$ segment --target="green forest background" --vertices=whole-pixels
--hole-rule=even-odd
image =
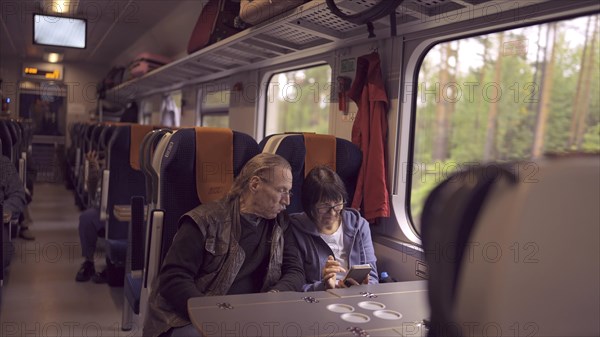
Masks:
[[[329,111],[332,73],[330,65],[321,65],[309,68],[275,74],[271,78],[267,92],[267,104],[266,135],[285,132],[313,132],[323,134],[329,134]]]
[[[424,200],[432,189],[454,169],[464,167],[463,163],[503,162],[538,158],[547,152],[560,153],[573,151],[600,152],[600,108],[599,15],[528,27],[439,44],[434,47],[424,59],[419,76],[419,94],[417,101],[413,162],[416,168],[412,176],[411,205],[411,216],[417,228]]]

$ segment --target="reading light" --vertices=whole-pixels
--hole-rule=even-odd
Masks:
[[[49,52],[51,53],[44,53],[44,59],[49,62],[52,63],[56,63],[62,61],[63,57],[63,54],[59,53]]]
[[[52,0],[49,5],[52,12],[64,14],[62,13],[75,13],[77,9],[78,3],[79,5],[78,1],[74,0]]]
[[[61,1],[54,1],[52,4],[52,10],[57,13],[64,13],[68,11],[66,1],[59,0]]]

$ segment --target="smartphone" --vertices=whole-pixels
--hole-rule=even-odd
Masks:
[[[372,269],[370,264],[364,264],[362,265],[356,265],[352,266],[346,275],[343,280],[343,283],[348,287],[354,285],[347,280],[350,279],[350,278],[354,280],[359,283],[362,283],[364,279],[368,276],[371,270]]]

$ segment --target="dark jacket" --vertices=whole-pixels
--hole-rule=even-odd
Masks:
[[[322,281],[322,271],[329,255],[334,255],[331,249],[321,237],[318,231],[316,224],[304,213],[297,213],[290,216],[293,231],[303,263],[306,282],[303,287],[303,291],[314,291],[325,290],[325,285]],[[342,226],[344,233],[344,246],[348,251],[348,260],[349,266],[360,264],[370,264],[372,268],[369,279],[369,283],[378,283],[376,260],[368,222],[354,209],[347,208],[342,211]]]
[[[26,202],[26,195],[25,190],[13,163],[6,157],[0,154],[0,201],[3,205],[4,212],[9,213],[10,211],[12,219],[16,219],[17,215],[23,212]],[[2,220],[0,223],[2,225],[0,229],[3,231],[3,242],[0,242],[0,249],[4,250],[1,269],[8,266],[14,252],[14,247],[9,237],[8,225],[4,226],[4,214],[0,214]]]
[[[186,308],[187,300],[193,297],[223,295],[227,294],[246,258],[245,253],[238,243],[241,231],[239,209],[239,202],[237,199],[231,202],[223,201],[200,205],[180,218],[180,224],[192,222],[197,225],[198,231],[182,233],[183,226],[175,236],[162,266],[158,279],[158,285],[154,287],[149,299],[148,309],[144,325],[143,336],[157,336],[173,327],[180,327],[190,324]],[[272,229],[269,262],[261,291],[275,290],[286,291],[300,291],[304,277],[298,254],[291,232],[287,235],[288,219],[281,213],[275,220],[264,220]],[[189,233],[196,233],[195,237]]]
[[[4,211],[10,211],[14,214],[23,212],[26,202],[26,194],[22,183],[13,163],[7,157],[0,155],[0,202],[2,202],[4,206]]]

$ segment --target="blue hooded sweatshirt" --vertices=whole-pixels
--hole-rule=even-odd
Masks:
[[[326,290],[325,284],[322,281],[322,271],[329,255],[335,256],[331,249],[321,237],[318,231],[316,224],[304,213],[298,213],[290,215],[293,233],[296,238],[303,264],[306,279],[306,283],[303,287],[303,291],[319,291]],[[343,240],[345,249],[347,249],[349,266],[360,264],[370,264],[372,268],[369,277],[369,284],[378,283],[376,260],[368,221],[360,216],[359,212],[350,208],[342,209],[342,226],[344,234]]]

